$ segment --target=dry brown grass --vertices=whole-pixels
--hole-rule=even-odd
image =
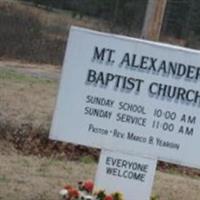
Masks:
[[[24,156],[18,153],[11,143],[6,140],[0,139],[0,200],[58,200],[58,192],[65,182],[69,182],[75,185],[77,181],[95,177],[96,164],[86,157],[80,158],[77,162],[67,161],[67,157],[63,156],[63,160],[57,160],[52,151],[52,156],[42,158],[33,156]],[[30,123],[35,127],[41,126],[48,128],[52,117],[58,85],[58,81],[52,80],[52,74],[57,74],[59,70],[53,66],[40,66],[10,62],[0,62],[0,123],[7,122],[8,127],[13,125],[17,127],[24,123]],[[179,174],[174,174],[176,171],[172,174],[157,172],[156,175],[153,190],[153,195],[158,195],[160,200],[200,200],[200,179]],[[36,78],[32,76],[38,73],[44,73],[51,74],[50,80],[44,77]],[[38,143],[34,141],[32,146],[36,145],[35,149],[44,150],[44,146],[37,146]],[[67,151],[75,151],[75,147],[70,149]],[[79,152],[84,150],[79,148]],[[61,149],[63,153],[65,148]],[[58,145],[63,146],[60,142]],[[24,150],[28,149],[26,146]]]
[[[32,156],[28,156],[19,155],[11,142],[0,138],[0,200],[58,200],[58,190],[67,182],[74,184],[81,179],[94,178],[96,168],[96,164],[92,162],[87,158],[83,158],[76,162],[66,161],[66,159],[58,160],[54,157],[43,158]],[[23,124],[28,124],[34,129],[41,128],[48,131],[52,118],[58,87],[58,83],[57,78],[60,72],[56,66],[44,65],[39,66],[28,64],[24,64],[13,62],[0,62],[0,125],[4,124],[13,131],[19,127],[23,129]],[[23,51],[28,51],[28,56],[24,57],[16,53],[21,43],[31,45],[24,39],[18,40],[15,51],[12,44],[3,58],[28,60],[32,62],[41,62],[61,64],[64,51],[64,45],[70,25],[76,25],[91,28],[102,31],[111,31],[107,22],[85,17],[81,19],[73,18],[70,12],[62,12],[58,11],[50,12],[41,9],[15,2],[11,3],[7,3],[3,0],[0,3],[0,10],[5,5],[12,9],[16,9],[24,14],[29,13],[37,18],[41,24],[41,30],[38,40],[35,44],[41,46],[33,46],[30,52],[23,46]],[[156,172],[153,194],[160,196],[160,200],[200,200],[200,179],[186,176]],[[37,149],[40,144],[37,137],[32,146],[30,144],[32,140],[25,144],[30,147],[29,150],[32,151],[32,147]],[[12,36],[7,29],[8,42]],[[64,145],[62,149],[57,148],[62,151],[66,150]],[[14,28],[11,23],[7,28]],[[27,150],[27,147],[22,146],[22,150]],[[2,134],[10,134],[6,131]],[[39,150],[45,146],[41,145]],[[89,164],[84,163],[89,160]],[[6,31],[5,26],[2,30]],[[47,141],[45,136],[45,142]]]
[[[13,69],[0,68],[0,92],[1,96],[0,101],[0,122],[8,121],[11,126],[18,126],[22,124],[32,124],[34,128],[40,126],[45,127],[49,127],[49,123],[50,123],[55,105],[56,96],[58,87],[58,81],[49,80],[44,78],[35,78],[31,76],[30,67],[28,71],[29,75],[25,75],[18,72],[11,70]],[[34,73],[35,72],[41,73],[42,69],[38,72],[37,69],[34,69]],[[45,66],[47,72],[49,67]],[[54,69],[55,73],[57,72],[57,69]],[[50,70],[53,71],[53,69]]]
[[[0,92],[1,96],[0,101],[0,139],[8,142],[18,150],[25,155],[37,155],[50,157],[52,155],[61,158],[66,157],[69,159],[79,159],[79,155],[85,156],[89,154],[96,159],[98,154],[97,150],[81,147],[59,142],[54,142],[49,140],[48,137],[50,126],[52,119],[55,106],[56,95],[58,90],[58,79],[60,71],[57,67],[48,65],[43,66],[39,66],[31,64],[25,64],[13,62],[0,62]]]
[[[17,154],[12,152],[9,156],[0,153],[0,199],[5,200],[59,200],[58,191],[62,188],[65,183],[69,182],[75,185],[80,180],[85,180],[88,178],[93,178],[94,176],[96,165],[94,164],[86,164],[78,162],[63,161],[59,161],[54,159],[40,158],[32,156],[27,157],[23,156]]]
[[[65,182],[69,182],[75,185],[77,181],[95,177],[96,164],[87,157],[80,158],[77,162],[67,161],[67,157],[63,154],[63,159],[59,160],[55,157],[54,151],[50,152],[49,157],[45,157],[25,156],[17,152],[12,143],[0,137],[0,200],[58,200],[58,192]],[[10,126],[17,128],[23,123],[31,124],[36,128],[39,126],[49,128],[55,103],[55,99],[58,87],[58,81],[52,79],[52,75],[60,72],[56,67],[47,65],[43,66],[29,65],[12,62],[0,62],[0,123],[6,122],[8,127],[3,133],[9,134],[8,130]],[[156,175],[152,194],[160,196],[160,200],[200,200],[200,179],[179,174],[175,170],[172,174],[157,172]],[[32,139],[28,145],[21,148],[25,151],[30,147],[40,151],[45,151],[46,138],[45,136],[44,144],[40,146],[40,141],[36,138],[31,147]],[[46,76],[38,78],[32,76],[43,73],[51,75],[48,80]],[[77,149],[73,148],[67,148],[69,154],[76,151],[80,152],[84,149]],[[55,147],[62,153],[66,150],[64,145],[63,148]],[[59,143],[60,147],[64,144]]]
[[[78,180],[85,180],[89,178],[94,179],[95,175],[96,168],[96,164],[94,163],[85,164],[85,163],[79,161],[75,162],[69,161],[61,161],[54,159],[40,158],[33,156],[24,156],[16,154],[15,152],[5,153],[0,152],[0,199],[5,200],[59,200],[58,191],[62,188],[65,183],[70,183],[76,187]],[[152,195],[159,195],[159,200],[200,200],[200,179],[193,179],[189,177],[185,176],[166,174],[167,173],[156,172],[153,190]],[[2,145],[0,142],[0,146]]]

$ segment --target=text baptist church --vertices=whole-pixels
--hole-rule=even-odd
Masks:
[[[119,68],[123,68],[127,70],[134,70],[143,73],[152,74],[157,76],[161,76],[165,78],[172,78],[178,80],[182,79],[185,81],[189,81],[195,83],[199,81],[200,77],[200,67],[195,66],[191,65],[187,65],[180,62],[168,61],[164,59],[160,59],[153,57],[135,54],[125,53],[122,57],[121,61],[118,65]],[[113,85],[115,89],[125,90],[131,92],[139,93],[144,82],[144,80],[134,77],[129,77],[111,73],[107,73],[102,71],[98,71],[93,69],[88,70],[87,81],[88,84],[93,84],[106,87]],[[191,88],[187,89],[183,87],[178,87],[173,85],[156,82],[151,82],[148,88],[148,91],[151,97],[161,98],[195,104],[198,105],[200,104],[200,91]],[[102,64],[103,63],[107,65],[114,65],[115,61],[112,56],[117,52],[112,49],[102,48],[101,50],[97,47],[95,47],[93,56],[92,60]]]

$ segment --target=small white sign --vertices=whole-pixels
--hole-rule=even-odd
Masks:
[[[200,136],[200,52],[194,50],[157,43],[131,38],[101,33],[80,28],[72,27],[69,37],[67,51],[65,58],[57,103],[50,135],[52,139],[70,142],[98,148],[103,148],[126,153],[133,153],[139,155],[166,161],[200,168],[200,158],[199,154]]]
[[[116,192],[121,192],[124,196],[124,200],[149,200],[150,198],[153,181],[157,162],[156,160],[149,159],[136,157],[132,155],[122,154],[120,153],[103,150],[101,154],[96,176],[95,185],[96,190],[104,190],[110,194]]]

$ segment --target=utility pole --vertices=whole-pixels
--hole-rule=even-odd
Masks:
[[[141,36],[141,38],[157,41],[159,40],[161,28],[162,28],[162,24],[166,7],[167,3],[167,0],[148,0],[148,4],[147,6],[145,18]]]

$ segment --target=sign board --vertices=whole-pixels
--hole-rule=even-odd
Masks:
[[[80,28],[72,27],[70,32],[64,64],[56,108],[50,135],[52,139],[64,141],[105,149],[127,153],[132,153],[143,156],[189,166],[200,167],[199,144],[200,146],[200,52],[194,50],[163,44],[126,37],[109,34],[101,33]]]
[[[113,193],[117,191],[119,192],[123,191],[124,199],[129,200],[148,200],[151,194],[151,191],[157,162],[154,160],[136,157],[132,155],[123,154],[115,152],[111,152],[105,150],[101,152],[100,160],[98,166],[95,182],[95,186],[97,190],[105,190],[109,194]]]

